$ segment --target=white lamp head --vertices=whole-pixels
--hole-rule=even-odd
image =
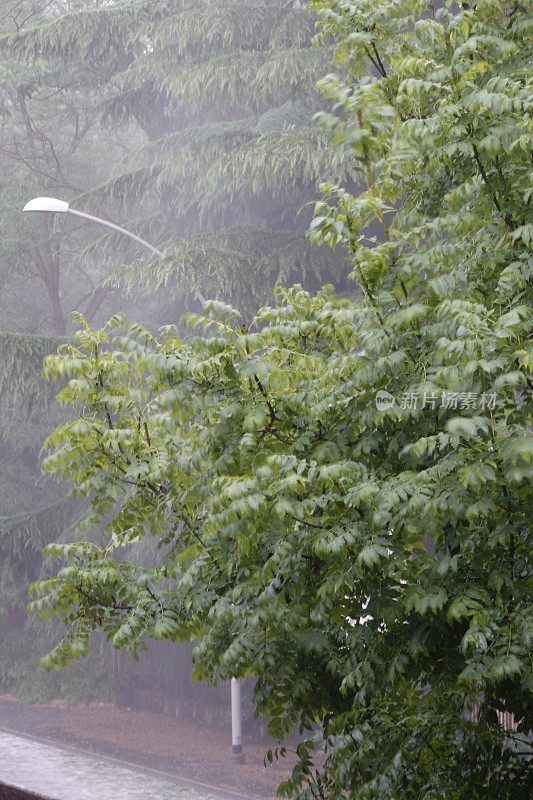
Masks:
[[[26,204],[23,209],[24,212],[39,212],[62,213],[66,213],[69,209],[69,204],[65,201],[59,200],[54,198],[42,197],[34,198]]]

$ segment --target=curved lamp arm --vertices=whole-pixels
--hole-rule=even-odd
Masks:
[[[76,216],[112,229],[128,237],[147,249],[160,258],[164,258],[163,252],[159,250],[149,243],[140,237],[121,227],[111,222],[95,216],[70,208],[69,203],[55,198],[43,197],[39,197],[33,199],[26,204],[23,209],[24,212],[65,213],[69,213]],[[204,297],[198,289],[195,296],[202,303],[206,302]]]
[[[140,237],[113,223],[95,216],[69,208],[68,213],[99,224],[112,229],[128,237],[152,252],[160,258],[164,258],[163,252],[159,250],[149,243],[144,240]]]
[[[89,214],[72,209],[67,202],[53,198],[43,197],[39,197],[30,201],[24,206],[23,212],[68,213],[112,229],[130,238],[162,259],[164,257],[163,253],[152,245],[140,237],[121,227],[111,222]]]

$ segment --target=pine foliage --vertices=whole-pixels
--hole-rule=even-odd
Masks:
[[[0,333],[0,636],[2,640],[9,631],[12,635],[15,627],[8,618],[6,629],[3,617],[15,612],[24,618],[23,610],[28,603],[27,586],[39,576],[42,566],[42,553],[44,546],[72,528],[75,505],[71,499],[63,497],[58,489],[39,475],[38,456],[35,451],[52,421],[61,419],[54,404],[54,393],[44,379],[42,366],[44,358],[56,352],[63,340],[56,337],[19,334]]]
[[[186,0],[147,3],[130,0],[60,17],[9,38],[3,45],[19,59],[53,59],[69,66],[87,64],[88,78],[102,95],[102,123],[140,126],[148,141],[112,170],[108,181],[75,200],[98,211],[109,206],[111,218],[120,215],[135,229],[172,253],[182,240],[206,238],[206,252],[216,252],[216,233],[245,225],[256,228],[258,233],[299,233],[303,245],[306,219],[298,214],[302,205],[323,177],[345,182],[353,165],[341,152],[328,151],[311,119],[319,104],[314,84],[325,73],[332,54],[331,46],[312,47],[315,21],[308,11],[290,2],[230,1],[192,3]],[[85,252],[83,258],[131,261],[138,253],[116,236],[104,236]],[[312,259],[312,287],[331,280],[342,283],[343,271],[330,259]],[[221,275],[215,284],[219,299],[242,301],[242,294],[231,296],[234,277],[220,273],[224,263],[214,260],[207,271]],[[269,297],[262,274],[257,269],[255,282],[247,279],[248,307]],[[192,298],[199,281],[192,264],[182,288],[183,303]],[[272,263],[268,274],[282,274],[282,264]],[[203,286],[202,293],[210,295],[210,286]]]
[[[153,293],[177,300],[182,296],[185,284],[201,295],[206,295],[210,290],[216,297],[228,293],[237,300],[240,308],[248,312],[251,307],[250,298],[256,289],[265,297],[274,285],[286,285],[301,280],[318,289],[316,276],[329,264],[332,272],[339,267],[339,255],[322,251],[303,243],[301,237],[293,234],[260,234],[255,228],[239,228],[214,234],[206,241],[205,237],[176,242],[168,249],[163,262],[141,260],[130,264],[121,269],[111,282],[132,292],[141,284]]]
[[[42,375],[42,365],[45,357],[55,352],[62,340],[57,337],[7,333],[0,332],[0,438],[22,447],[34,441],[36,427],[43,432],[50,423],[50,407],[53,403],[54,395]]]

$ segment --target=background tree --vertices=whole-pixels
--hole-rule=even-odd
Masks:
[[[100,267],[100,275],[93,261],[86,270],[74,256],[76,249],[86,246],[89,240],[77,237],[63,226],[55,226],[53,216],[43,215],[32,224],[19,213],[28,198],[37,194],[78,194],[91,188],[107,174],[104,155],[114,160],[128,143],[128,133],[123,131],[122,143],[110,130],[104,138],[99,126],[102,97],[97,82],[106,80],[105,64],[99,63],[97,76],[89,64],[70,63],[67,67],[52,53],[47,57],[32,59],[17,59],[10,51],[7,42],[55,23],[71,8],[95,9],[106,4],[89,1],[74,3],[8,1],[4,8],[1,23],[3,35],[0,50],[2,77],[1,106],[3,121],[0,131],[0,157],[2,161],[4,185],[1,210],[5,236],[1,252],[3,292],[0,299],[5,330],[21,330],[64,335],[69,312],[74,309],[83,309],[92,320],[106,294],[98,285],[108,276]]]
[[[323,75],[330,55],[327,49],[311,47],[315,21],[300,3],[226,0],[199,3],[188,0],[132,0],[120,3],[109,3],[54,18],[49,23],[22,31],[6,42],[9,53],[25,63],[54,58],[69,70],[84,69],[83,87],[98,95],[99,122],[124,133],[132,127],[142,133],[142,141],[110,167],[109,153],[103,159],[107,179],[78,198],[85,206],[121,219],[167,251],[165,263],[132,263],[117,276],[118,284],[131,288],[140,284],[151,292],[164,287],[164,296],[173,298],[169,322],[177,319],[176,297],[182,312],[198,291],[251,308],[267,298],[275,281],[301,280],[315,288],[327,280],[343,281],[338,258],[318,254],[306,245],[304,234],[310,215],[299,211],[313,193],[319,176],[344,177],[348,168],[342,154],[328,150],[311,117],[318,107],[314,84]],[[82,259],[109,259],[108,270],[139,257],[128,242],[112,234],[104,236],[86,250]]]
[[[1,89],[0,162],[2,171],[0,271],[0,518],[0,642],[0,679],[3,690],[35,684],[35,647],[40,635],[26,623],[26,583],[40,575],[43,545],[71,528],[78,511],[63,489],[42,476],[39,460],[42,440],[51,423],[60,419],[52,405],[53,395],[42,379],[42,358],[56,349],[66,331],[66,320],[71,310],[82,307],[92,319],[109,290],[100,288],[104,274],[93,265],[85,270],[72,260],[73,248],[83,242],[83,232],[75,233],[55,227],[51,217],[43,217],[31,226],[20,212],[27,199],[37,194],[82,191],[104,171],[101,164],[90,166],[105,139],[95,129],[95,93],[87,91],[87,72],[73,68],[67,70],[53,57],[32,62],[12,59],[2,43],[0,50]],[[95,2],[67,3],[19,0],[9,0],[1,5],[0,28],[4,38],[47,23],[74,8],[95,7]],[[114,152],[112,135],[106,137],[106,150]],[[40,638],[47,642],[41,625]]]
[[[93,500],[86,528],[111,516],[104,545],[82,542],[48,548],[66,567],[39,586],[35,610],[58,614],[66,626],[65,637],[43,662],[52,669],[86,654],[93,629],[101,626],[116,647],[139,648],[145,636],[175,640],[198,635],[197,676],[212,680],[251,673],[257,677],[256,708],[270,716],[272,733],[283,736],[295,723],[315,734],[298,746],[300,762],[280,792],[303,797],[405,798],[528,798],[528,733],[531,729],[531,527],[533,464],[531,310],[531,84],[526,52],[531,23],[521,6],[508,10],[495,0],[458,10],[410,0],[348,3],[315,0],[324,38],[336,40],[339,74],[322,82],[335,111],[321,116],[336,141],[349,144],[361,189],[357,194],[327,183],[311,227],[313,240],[347,247],[363,298],[356,301],[299,290],[279,290],[277,307],[261,310],[249,328],[231,308],[212,302],[195,321],[207,334],[185,341],[173,326],[154,334],[115,318],[101,331],[82,326],[74,345],[46,361],[49,378],[69,378],[58,399],[76,410],[76,419],[57,428],[48,441],[47,469],[73,481],[74,491]],[[155,563],[136,556],[146,536],[157,538],[163,559]],[[497,714],[513,713],[514,727],[505,731]],[[384,230],[381,244],[369,232],[376,221]]]

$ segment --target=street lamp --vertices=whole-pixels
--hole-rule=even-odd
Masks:
[[[89,214],[72,209],[67,202],[53,198],[45,197],[38,197],[28,202],[23,208],[23,212],[67,213],[96,223],[114,230],[130,238],[156,255],[160,258],[164,257],[162,252],[138,236],[111,222]]]
[[[39,197],[33,199],[26,204],[23,209],[24,212],[52,213],[68,213],[83,219],[91,221],[116,231],[128,237],[147,249],[160,258],[164,258],[163,252],[159,250],[149,243],[140,237],[121,227],[107,220],[74,209],[70,207],[68,202],[53,198],[45,197]],[[198,289],[194,297],[201,303],[205,303],[206,299]]]
[[[54,198],[44,197],[39,197],[31,200],[23,208],[23,212],[54,213],[67,213],[101,225],[116,231],[130,238],[156,255],[160,258],[164,258],[164,254],[152,245],[133,233],[109,221],[71,208],[68,202]],[[244,763],[244,756],[242,751],[241,716],[241,689],[239,681],[233,677],[231,681],[232,740],[232,759],[238,763]],[[205,303],[205,299],[198,289],[195,296],[201,303]]]

